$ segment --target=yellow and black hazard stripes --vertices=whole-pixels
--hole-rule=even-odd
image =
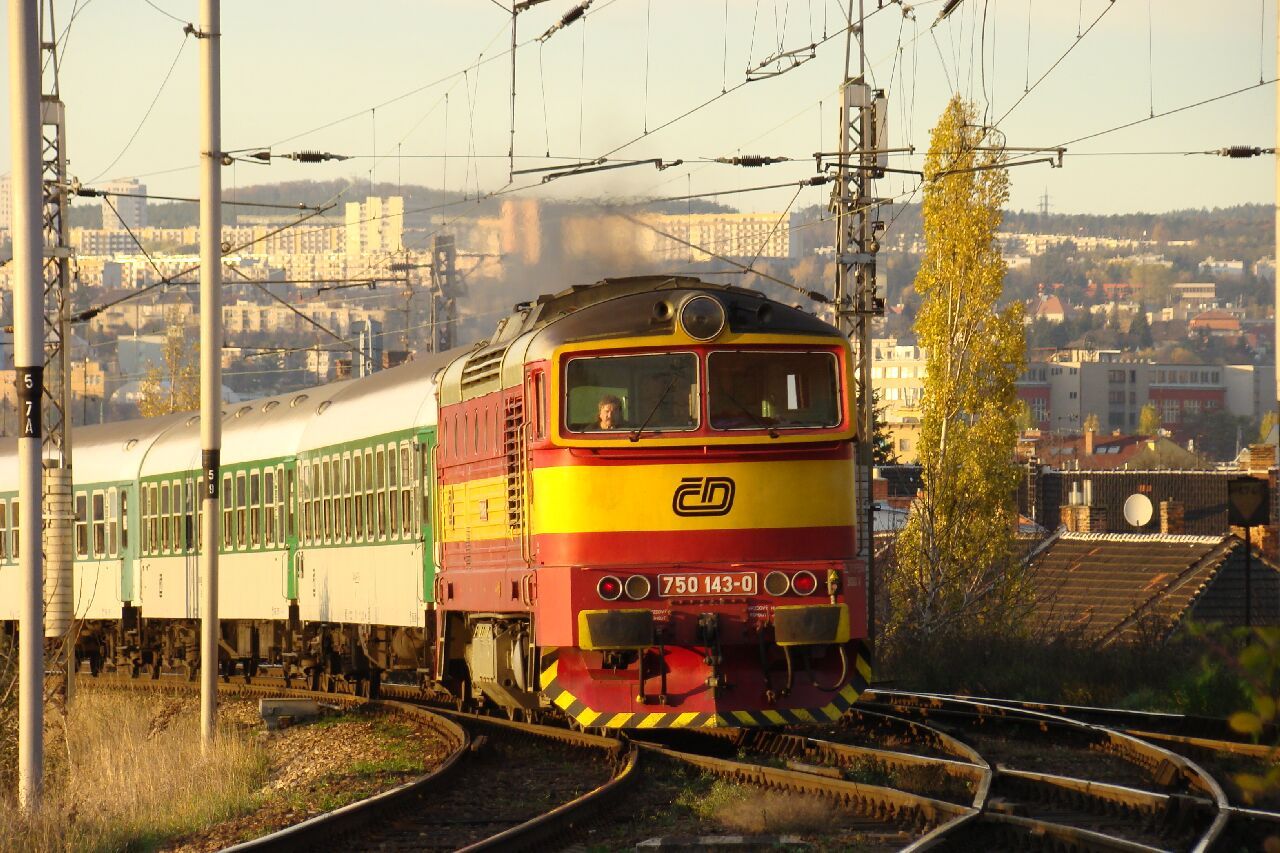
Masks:
[[[540,688],[549,701],[573,720],[585,727],[618,728],[698,728],[819,724],[836,721],[855,703],[870,681],[871,671],[865,647],[859,642],[855,656],[855,671],[849,683],[831,695],[831,701],[818,708],[727,710],[715,712],[611,712],[592,709],[562,685],[559,676],[559,649],[545,649],[541,655]]]

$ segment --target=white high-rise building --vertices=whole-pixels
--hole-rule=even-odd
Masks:
[[[346,252],[349,256],[398,252],[403,250],[404,212],[404,201],[402,196],[387,197],[368,197],[364,203],[350,202],[346,204],[345,213]]]
[[[130,179],[105,183],[98,188],[108,192],[122,194],[104,197],[101,205],[103,229],[118,231],[127,228],[136,232],[147,225],[146,204],[146,186],[135,180]]]

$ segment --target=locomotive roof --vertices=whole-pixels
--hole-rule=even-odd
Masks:
[[[577,285],[554,294],[541,296],[535,301],[524,325],[525,332],[554,324],[567,339],[574,334],[576,325],[571,318],[584,309],[629,297],[671,297],[682,292],[695,291],[714,295],[725,305],[730,325],[736,331],[766,331],[779,333],[840,334],[834,327],[809,313],[776,301],[759,292],[744,288],[704,281],[695,277],[651,275],[608,279],[589,285]],[[615,317],[618,334],[653,334],[655,323],[651,313],[639,314],[628,313]],[[770,316],[767,323],[760,323],[758,317],[760,306],[770,305]],[[665,325],[668,332],[675,320],[673,315]],[[643,300],[627,300],[627,306]]]
[[[815,316],[748,289],[707,282],[693,277],[653,275],[607,279],[588,285],[577,285],[517,307],[517,312],[500,321],[491,340],[479,343],[471,352],[451,363],[440,381],[440,403],[450,404],[522,383],[524,363],[548,358],[554,348],[568,342],[663,335],[675,332],[678,309],[686,299],[699,294],[711,294],[724,306],[730,331],[777,334],[839,336],[841,331]]]

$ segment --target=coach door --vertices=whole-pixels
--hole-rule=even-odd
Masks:
[[[435,552],[433,536],[432,509],[434,490],[434,445],[432,433],[424,431],[418,434],[414,443],[416,483],[415,489],[418,499],[419,531],[417,536],[420,547],[421,571],[419,576],[418,597],[420,603],[432,602],[435,570]]]

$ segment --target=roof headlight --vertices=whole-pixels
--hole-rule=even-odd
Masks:
[[[717,300],[707,295],[699,295],[688,300],[680,311],[680,327],[692,338],[699,341],[709,341],[718,336],[725,329],[726,317],[724,306]]]

